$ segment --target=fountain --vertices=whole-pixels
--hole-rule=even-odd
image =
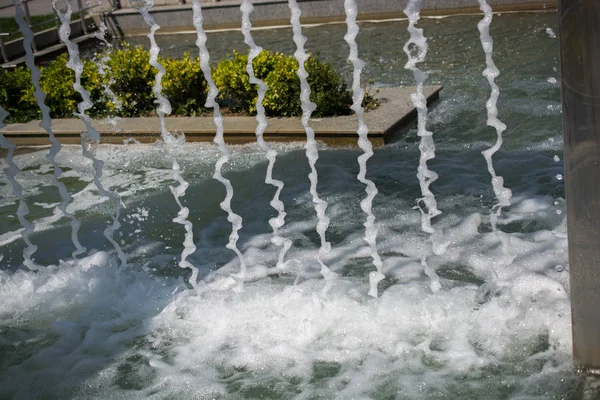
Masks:
[[[216,99],[218,92],[210,76],[211,40],[218,36],[204,31],[201,2],[193,0],[193,46],[210,89],[207,99],[218,133],[213,143],[185,143],[184,135],[170,132],[166,119],[171,107],[161,91],[160,39],[149,0],[134,2],[148,26],[152,64],[158,71],[154,88],[163,141],[152,146],[139,144],[105,145],[89,123],[85,100],[76,112],[83,122],[82,146],[61,146],[54,138],[32,54],[27,55],[45,128],[53,142],[48,156],[45,149],[22,153],[1,135],[0,145],[7,150],[0,208],[7,223],[0,234],[1,261],[0,282],[0,398],[467,398],[519,398],[584,397],[580,380],[571,367],[570,306],[563,182],[554,178],[562,168],[555,155],[561,150],[557,84],[548,80],[555,65],[540,48],[557,43],[545,33],[555,23],[544,15],[496,16],[508,25],[499,37],[536,25],[537,52],[527,52],[533,71],[524,72],[519,63],[502,53],[494,55],[489,29],[493,14],[484,0],[479,0],[484,16],[469,16],[419,20],[420,0],[410,0],[405,12],[409,20],[368,23],[358,25],[356,2],[345,0],[347,16],[344,26],[301,27],[299,3],[289,0],[292,28],[275,32],[290,34],[286,46],[298,59],[306,143],[266,143],[263,134],[268,122],[258,101],[255,145],[227,146],[223,134],[223,117]],[[320,147],[311,128],[312,101],[303,62],[326,36],[325,50],[331,47],[332,30],[347,42],[339,62],[351,76],[359,149]],[[363,117],[361,75],[379,68],[376,79],[383,82],[389,69],[403,70],[403,84],[417,84],[412,100],[418,111],[418,126],[397,143],[373,151]],[[251,26],[251,0],[241,1],[242,32],[235,32],[249,53],[246,71],[262,99],[268,88],[253,72],[252,61],[273,38]],[[422,96],[423,81],[440,79],[440,69],[452,75],[448,97],[429,110]],[[474,58],[492,90],[488,101],[480,72],[468,75],[459,59],[437,53],[450,42]],[[402,43],[392,42],[393,68],[377,55],[385,46],[364,45],[363,36],[375,43],[394,29],[399,31],[407,58],[401,58]],[[67,44],[79,89],[80,62],[65,27],[60,38]],[[66,28],[70,17],[68,8],[57,12]],[[517,53],[531,47],[527,39],[514,44]],[[460,34],[442,35],[449,25]],[[499,77],[492,55],[504,73]],[[503,133],[511,134],[501,150]],[[27,50],[29,33],[22,25]],[[23,19],[16,1],[17,21]],[[472,37],[466,44],[456,36]]]

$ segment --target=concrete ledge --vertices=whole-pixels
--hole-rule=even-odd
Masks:
[[[380,88],[378,96],[382,104],[376,109],[365,113],[365,121],[369,129],[369,137],[373,144],[378,146],[391,142],[398,133],[415,119],[416,112],[409,95],[415,91],[415,87]],[[125,139],[133,138],[142,143],[150,143],[160,139],[160,123],[157,117],[122,118],[117,126],[119,133],[104,120],[94,120],[93,125],[101,134],[103,143],[122,144]],[[314,129],[317,140],[333,145],[357,145],[357,118],[353,115],[310,120],[310,125]],[[212,141],[217,132],[212,117],[169,117],[166,122],[167,128],[173,133],[184,133],[188,142]],[[39,120],[22,124],[11,124],[3,128],[0,132],[13,143],[19,146],[50,145],[47,133],[39,125]],[[250,143],[256,141],[255,130],[257,123],[254,116],[225,116],[224,121],[224,133],[226,142],[230,144]],[[299,118],[269,118],[269,125],[265,132],[265,140],[270,141],[304,141],[306,137],[304,129]],[[83,123],[77,119],[53,119],[52,124],[53,132],[62,144],[80,144],[81,133],[84,129]],[[426,86],[423,91],[429,103],[438,99],[441,86]]]

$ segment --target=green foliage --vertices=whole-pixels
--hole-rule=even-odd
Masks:
[[[147,116],[155,112],[156,100],[153,91],[156,69],[149,64],[149,52],[139,47],[133,48],[126,45],[120,49],[101,54],[96,58],[107,60],[106,75],[101,75],[95,62],[85,60],[81,80],[82,86],[89,91],[93,107],[86,112],[92,117],[102,117],[110,114],[125,117]],[[295,57],[263,51],[252,61],[256,76],[269,86],[263,104],[268,116],[301,116],[300,83],[297,74],[298,65]],[[171,102],[173,114],[193,116],[206,111],[204,107],[207,93],[207,87],[198,59],[186,54],[182,59],[159,59],[166,72],[162,79],[163,94]],[[315,117],[350,114],[351,94],[341,77],[330,65],[310,56],[305,65],[311,90],[311,100],[316,103]],[[220,101],[230,106],[230,111],[240,111],[252,114],[256,113],[257,86],[250,83],[246,70],[247,56],[234,51],[233,58],[221,60],[213,71],[213,78],[220,91]],[[41,88],[46,94],[46,103],[50,108],[52,118],[72,118],[82,97],[73,89],[74,73],[67,67],[68,57],[65,53],[41,69]],[[6,122],[24,122],[42,117],[34,97],[30,71],[26,68],[19,67],[11,70],[0,71],[0,103],[11,115]],[[120,109],[109,99],[104,90],[106,84],[110,87],[122,104]],[[367,93],[363,105],[371,108],[378,103]]]
[[[257,78],[264,80],[268,87],[263,104],[267,115],[274,116],[301,116],[300,87],[300,82],[296,72],[298,68],[298,63],[294,57],[281,54],[263,51],[253,61],[253,67]],[[308,73],[308,82],[311,88],[311,100],[316,103],[317,107],[313,115],[316,117],[351,114],[349,107],[352,102],[351,92],[347,88],[341,77],[329,64],[322,62],[311,56],[305,63],[305,67]],[[232,103],[233,110],[242,110],[252,114],[256,112],[255,104],[258,96],[256,85],[251,85],[246,70],[247,56],[234,51],[233,58],[221,60],[213,74],[213,78],[220,92],[220,98]]]
[[[75,74],[67,65],[69,59],[67,54],[61,54],[53,62],[49,63],[47,67],[41,69],[40,85],[43,92],[46,93],[46,105],[51,109],[51,118],[72,118],[77,109],[79,103],[83,100],[80,94],[74,89],[73,85],[75,78]],[[93,62],[85,60],[83,61],[84,67],[81,77],[81,83],[82,87],[90,92],[90,100],[94,106],[85,112],[92,117],[103,116],[106,112],[106,106],[103,95],[100,78],[97,68]],[[28,98],[33,107],[37,107],[33,94],[33,86],[28,93]]]
[[[0,69],[0,106],[10,113],[5,122],[12,123],[26,122],[37,117],[37,110],[31,106],[27,98],[27,94],[31,86],[32,87],[30,70],[24,67],[18,67],[11,70],[6,70]]]
[[[162,82],[163,90],[163,94],[171,102],[173,114],[180,115],[194,116],[203,111],[207,93],[207,88],[205,79],[200,67],[199,58],[191,58],[187,52],[182,59],[162,59],[161,62],[165,68],[166,72]]]
[[[125,46],[122,49],[111,51],[107,65],[107,74],[105,77],[105,83],[109,83],[111,89],[122,103],[122,107],[118,114],[123,117],[131,117],[142,116],[147,114],[155,109],[155,96],[153,95],[152,88],[155,83],[155,77],[156,69],[149,64],[150,57],[149,52],[140,47],[132,48]],[[111,103],[109,107],[114,109],[114,104]]]

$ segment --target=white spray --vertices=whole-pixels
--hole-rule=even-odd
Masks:
[[[193,239],[193,224],[187,219],[189,215],[189,209],[181,204],[181,199],[184,195],[189,183],[185,181],[181,175],[181,169],[172,152],[176,148],[184,144],[185,139],[183,135],[176,137],[169,132],[166,127],[165,116],[171,114],[171,105],[167,98],[162,94],[162,78],[166,72],[164,67],[158,62],[158,55],[160,50],[155,40],[155,33],[160,27],[154,20],[149,11],[153,4],[153,0],[139,0],[131,4],[140,12],[150,29],[150,33],[147,35],[151,44],[149,63],[157,70],[153,92],[157,100],[158,106],[156,110],[158,116],[160,120],[162,141],[166,144],[172,160],[172,167],[173,179],[179,183],[178,187],[171,186],[170,189],[180,209],[177,216],[173,221],[184,226],[185,232],[183,246],[184,246],[179,263],[180,268],[189,268],[192,272],[189,281],[192,286],[196,288],[197,282],[198,270],[186,259],[197,250]]]
[[[224,164],[228,162],[230,151],[224,140],[223,118],[218,104],[216,98],[219,92],[211,76],[210,57],[206,45],[207,37],[203,27],[203,18],[199,0],[193,0],[193,22],[197,32],[197,38],[196,43],[199,50],[200,65],[209,88],[205,106],[213,109],[213,117],[216,128],[216,134],[213,141],[218,145],[221,155],[215,166],[215,171],[213,177],[223,184],[226,190],[226,197],[220,204],[221,209],[225,211],[228,215],[228,220],[232,225],[232,231],[229,237],[227,248],[235,252],[240,262],[240,273],[236,277],[243,281],[246,277],[246,260],[237,246],[237,241],[239,237],[238,231],[242,228],[242,218],[231,210],[231,200],[233,196],[233,188],[229,180],[222,176],[221,171]],[[237,288],[242,289],[239,285]]]
[[[34,232],[35,228],[34,224],[25,217],[29,214],[29,209],[26,203],[22,186],[15,178],[22,170],[14,163],[13,158],[16,146],[8,140],[5,136],[0,133],[0,148],[7,149],[7,154],[5,159],[8,167],[3,170],[12,186],[13,195],[18,198],[18,203],[17,216],[20,223],[23,228],[22,237],[27,247],[23,250],[24,266],[31,270],[38,270],[39,266],[33,261],[32,256],[36,252],[38,247],[31,242],[30,235]],[[6,126],[4,122],[5,118],[9,115],[4,108],[0,107],[0,129]]]
[[[364,90],[360,87],[361,74],[365,63],[358,56],[358,48],[356,40],[359,30],[356,20],[357,14],[357,6],[355,0],[345,0],[344,5],[346,13],[346,23],[348,28],[347,33],[344,37],[350,48],[350,53],[348,59],[353,65],[353,81],[352,85],[353,97],[353,104],[351,108],[356,114],[358,118],[358,123],[359,147],[363,150],[363,154],[358,157],[359,168],[359,173],[357,179],[366,186],[365,190],[367,197],[360,202],[361,208],[367,216],[365,224],[365,234],[364,239],[370,247],[371,253],[376,271],[370,272],[369,277],[370,284],[369,295],[374,297],[378,297],[377,284],[386,277],[383,274],[383,264],[376,245],[377,230],[375,226],[375,217],[372,211],[373,198],[377,195],[378,191],[373,181],[366,178],[367,168],[366,164],[368,160],[373,154],[372,145],[368,138],[368,128],[364,121],[364,107],[362,107],[362,103],[364,96]]]
[[[435,157],[435,146],[432,132],[427,130],[428,113],[427,100],[423,92],[423,83],[429,76],[418,68],[417,64],[424,61],[428,50],[428,45],[422,29],[415,26],[420,18],[421,0],[409,0],[407,7],[402,11],[407,15],[409,23],[408,30],[410,36],[403,48],[408,58],[405,68],[412,71],[417,85],[417,91],[411,94],[411,100],[418,113],[418,134],[420,138],[420,157],[417,176],[423,197],[417,200],[417,206],[421,213],[421,227],[424,232],[432,234],[435,232],[431,224],[431,219],[442,212],[438,210],[436,200],[429,186],[438,178],[437,173],[428,169],[427,162]],[[439,278],[433,269],[428,266],[424,257],[420,260],[425,272],[431,279],[431,288],[434,292],[440,289]],[[426,211],[421,207],[420,202],[425,205]],[[412,51],[416,50],[415,56]]]
[[[125,266],[127,262],[126,257],[121,248],[114,238],[114,232],[120,228],[119,216],[121,205],[119,195],[105,189],[101,181],[104,162],[96,158],[95,153],[96,148],[101,139],[99,132],[92,126],[90,116],[85,112],[94,106],[90,98],[90,92],[85,89],[81,84],[81,76],[84,68],[84,64],[80,59],[78,46],[69,39],[71,31],[70,24],[72,11],[71,2],[66,2],[66,11],[63,12],[57,8],[57,0],[52,0],[53,7],[61,22],[59,33],[61,41],[67,46],[69,57],[69,61],[66,66],[75,72],[75,81],[73,85],[74,89],[81,95],[83,101],[78,104],[78,112],[74,114],[80,118],[86,127],[86,132],[82,132],[81,139],[82,148],[84,156],[92,161],[94,172],[93,181],[100,195],[110,200],[113,204],[115,208],[115,213],[112,217],[112,224],[107,227],[104,231],[104,235],[114,248],[121,262],[121,266]]]
[[[79,255],[85,252],[86,248],[81,245],[78,236],[78,232],[81,225],[80,221],[71,213],[67,211],[68,204],[71,202],[71,197],[64,184],[59,180],[62,175],[62,171],[56,160],[56,156],[60,151],[62,146],[52,131],[51,124],[50,109],[45,103],[45,93],[41,90],[40,83],[40,71],[35,64],[32,46],[33,37],[33,33],[31,29],[24,19],[24,13],[18,0],[12,0],[15,7],[15,18],[24,39],[23,44],[25,52],[25,60],[27,67],[31,70],[32,83],[34,87],[34,96],[42,114],[42,119],[39,125],[48,133],[51,144],[50,151],[47,157],[53,167],[52,183],[58,190],[61,200],[58,208],[64,216],[70,219],[71,229],[71,239],[75,249],[71,255],[75,259]]]
[[[326,240],[326,231],[329,225],[330,221],[325,213],[328,203],[320,198],[317,191],[318,175],[315,166],[319,156],[314,131],[308,123],[312,113],[316,109],[316,104],[310,100],[311,90],[307,80],[308,74],[305,68],[305,63],[309,57],[304,48],[306,37],[302,34],[302,30],[300,22],[301,11],[299,8],[296,0],[288,0],[288,4],[291,11],[291,22],[293,29],[293,39],[296,45],[297,49],[294,55],[299,65],[297,73],[300,80],[301,92],[302,123],[306,132],[307,142],[305,146],[306,154],[311,170],[308,176],[310,181],[310,191],[318,218],[317,231],[320,237],[321,245],[318,254],[317,259],[321,267],[321,272],[326,282],[324,293],[326,293],[332,285],[336,275],[326,266],[322,260],[323,256],[330,252],[331,248],[331,244]]]
[[[485,0],[479,0],[480,8],[484,14],[484,18],[478,23],[478,28],[480,32],[480,39],[486,58],[486,67],[483,72],[483,76],[487,79],[491,88],[491,94],[486,104],[487,114],[487,125],[495,128],[497,135],[496,143],[488,149],[482,152],[487,163],[487,167],[492,179],[491,183],[495,194],[498,200],[496,213],[491,213],[491,219],[492,229],[496,232],[497,220],[501,213],[502,207],[510,206],[511,202],[512,193],[510,189],[504,187],[504,179],[500,176],[496,175],[492,160],[494,153],[499,150],[503,142],[502,133],[506,130],[507,126],[497,118],[498,113],[497,102],[500,92],[498,85],[495,82],[495,78],[499,75],[499,71],[494,62],[492,57],[493,53],[493,40],[490,35],[489,28],[493,17],[492,10]]]
[[[256,130],[257,142],[265,153],[266,157],[269,161],[266,174],[265,183],[269,184],[275,187],[276,191],[270,204],[278,213],[277,217],[269,219],[269,223],[272,228],[273,236],[271,240],[274,245],[282,247],[278,257],[277,268],[280,270],[284,269],[284,259],[286,253],[292,245],[292,241],[279,235],[279,229],[284,225],[286,214],[284,204],[280,199],[280,194],[284,186],[283,182],[279,180],[273,179],[273,170],[277,154],[264,139],[264,132],[268,124],[265,114],[265,109],[263,105],[263,101],[268,88],[264,81],[256,77],[253,66],[253,60],[261,53],[263,49],[255,44],[251,32],[252,27],[250,19],[250,15],[254,8],[250,0],[242,0],[241,9],[243,15],[242,20],[242,32],[244,36],[245,42],[250,48],[246,70],[249,76],[250,83],[258,85],[258,96],[256,106],[257,112],[256,119],[258,123]]]

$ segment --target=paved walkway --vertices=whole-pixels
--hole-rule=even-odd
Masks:
[[[393,88],[381,88],[378,95],[382,104],[376,109],[365,113],[365,121],[369,129],[369,137],[374,145],[382,145],[391,141],[398,133],[415,119],[416,112],[409,95],[415,91],[415,87],[397,87]],[[121,143],[125,140],[131,138],[143,143],[150,143],[160,139],[160,127],[159,118],[123,118],[118,122],[119,133],[104,120],[93,120],[93,125],[102,134],[102,143]],[[316,139],[332,145],[357,145],[357,118],[353,115],[310,120],[310,125],[315,131]],[[217,131],[211,117],[169,117],[166,123],[168,129],[174,133],[178,132],[185,133],[186,141],[212,141]],[[47,133],[39,126],[39,120],[23,124],[11,124],[0,130],[10,141],[20,146],[45,145],[50,144]],[[305,132],[299,118],[269,118],[269,125],[265,132],[265,139],[269,141],[305,141]],[[236,117],[224,117],[224,133],[226,142],[232,144],[255,142],[255,130],[257,123],[254,117]],[[52,123],[53,134],[64,144],[80,144],[80,134],[84,128],[82,122],[77,119],[54,119]],[[429,86],[424,88],[424,93],[430,103],[438,99],[441,86]]]

